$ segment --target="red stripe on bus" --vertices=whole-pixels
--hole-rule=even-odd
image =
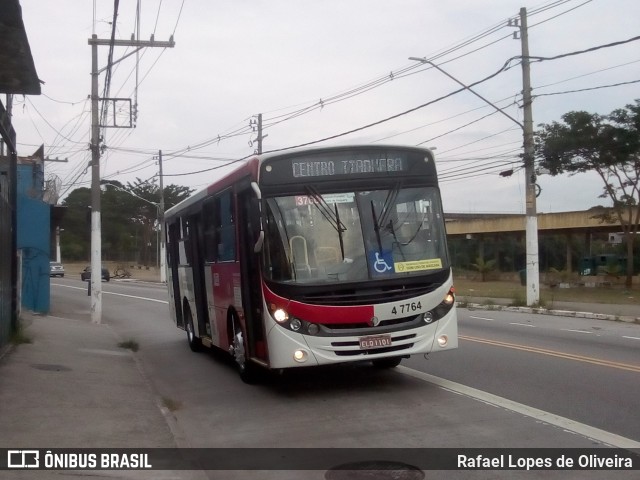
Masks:
[[[280,297],[264,286],[264,295],[267,305],[272,304],[277,308],[282,308],[290,315],[309,322],[325,324],[362,323],[369,323],[374,315],[374,305],[346,306],[332,306],[307,304]]]

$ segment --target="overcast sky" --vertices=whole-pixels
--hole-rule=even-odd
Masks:
[[[435,100],[459,88],[455,82],[437,70],[417,66],[409,57],[427,57],[467,85],[498,72],[510,58],[521,55],[521,41],[512,37],[517,28],[508,26],[508,19],[517,17],[521,6],[528,10],[530,56],[553,57],[630,39],[640,34],[640,3],[636,0],[481,0],[143,0],[140,9],[140,39],[166,41],[173,35],[176,48],[147,48],[113,66],[109,97],[138,99],[136,129],[105,129],[106,150],[101,162],[102,177],[127,182],[155,178],[158,167],[153,157],[163,150],[165,182],[200,188],[214,180],[220,169],[193,174],[251,154],[257,145],[248,125],[255,114],[263,113],[264,151],[303,144],[357,129]],[[46,174],[59,176],[62,194],[90,184],[89,160],[91,47],[87,43],[93,32],[102,40],[112,37],[113,0],[55,0],[20,0],[25,26],[39,78],[44,82],[41,96],[15,97],[13,122],[18,136],[19,155],[30,155],[43,143],[47,157],[68,158],[68,163],[46,163]],[[462,92],[405,115],[317,145],[368,143],[434,146],[446,212],[524,212],[524,176],[518,155],[522,153],[522,132],[518,125],[469,92]],[[640,80],[640,40],[585,53],[531,64],[534,125],[559,120],[562,114],[576,109],[605,115],[640,98],[640,83],[571,93],[566,92]],[[581,210],[609,202],[598,198],[603,186],[594,175],[584,174],[568,177],[539,176],[538,212]],[[473,89],[521,122],[522,70],[517,58],[508,69]],[[121,0],[116,25],[116,39],[129,39],[136,31],[136,1]],[[99,68],[106,67],[109,47],[98,47]],[[113,53],[114,62],[132,51],[120,46]],[[507,179],[498,173],[512,168],[515,173]],[[106,75],[100,74],[101,97]]]

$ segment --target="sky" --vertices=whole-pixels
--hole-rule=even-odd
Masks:
[[[129,98],[138,105],[134,128],[103,128],[105,149],[101,161],[101,178],[125,183],[139,180],[158,181],[157,152],[163,151],[164,183],[202,189],[224,171],[223,164],[251,155],[258,146],[250,124],[262,113],[265,152],[335,137],[313,145],[375,144],[418,145],[435,149],[445,213],[525,213],[524,172],[522,168],[522,130],[512,119],[522,122],[521,39],[512,37],[519,29],[508,24],[526,7],[530,56],[548,58],[606,46],[589,52],[531,63],[534,125],[561,120],[563,113],[579,110],[605,115],[640,98],[640,83],[616,84],[640,80],[640,40],[608,46],[640,35],[640,3],[636,0],[446,0],[140,0],[120,0],[114,38],[128,40],[139,31],[140,40],[175,41],[174,48],[149,47],[129,56],[131,47],[115,47],[108,98]],[[91,34],[105,40],[111,38],[114,6],[112,0],[58,0],[44,4],[41,0],[19,0],[37,74],[42,82],[42,96],[14,96],[13,119],[20,156],[30,155],[44,143],[46,157],[68,162],[46,162],[45,175],[58,184],[61,199],[75,188],[90,186],[90,140]],[[602,181],[593,173],[570,176],[539,175],[538,213],[582,210],[611,203],[600,197]],[[427,58],[467,86],[508,68],[472,89],[508,114],[512,120],[467,90],[440,100],[460,87],[449,77],[408,57]],[[126,125],[128,108],[119,103],[116,119],[110,110],[107,122]],[[109,46],[99,46],[98,68],[107,67]],[[100,96],[105,96],[106,69],[100,74]],[[498,174],[514,169],[510,178]]]

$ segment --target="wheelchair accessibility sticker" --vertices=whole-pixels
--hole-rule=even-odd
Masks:
[[[374,274],[401,273],[407,273],[438,269],[442,269],[442,260],[439,258],[400,262],[394,262],[392,252],[384,250],[382,252],[374,251],[369,253],[368,258],[371,269]]]
[[[374,273],[380,274],[384,274],[394,270],[393,266],[393,262],[392,251],[381,251],[383,252],[373,251],[375,252],[370,252],[368,256],[370,265]]]

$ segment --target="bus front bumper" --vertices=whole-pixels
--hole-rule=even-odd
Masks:
[[[276,369],[323,365],[370,360],[389,357],[403,357],[418,354],[433,353],[457,348],[458,344],[456,307],[453,307],[446,315],[434,323],[410,329],[395,331],[388,334],[391,338],[390,344],[387,338],[382,343],[376,335],[352,336],[321,336],[303,335],[284,328],[274,323],[268,333],[270,368]],[[371,347],[363,347],[362,344],[375,345]]]

